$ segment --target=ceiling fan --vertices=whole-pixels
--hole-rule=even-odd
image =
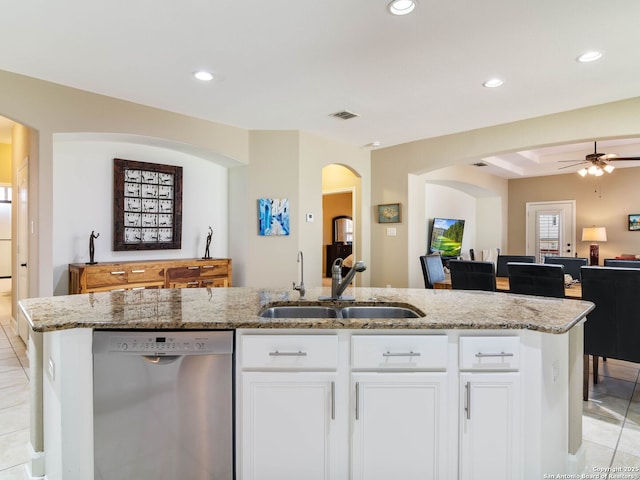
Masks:
[[[589,164],[577,172],[583,177],[589,174],[596,176],[600,176],[604,174],[604,172],[610,173],[616,168],[608,162],[615,161],[640,161],[640,157],[619,157],[615,154],[606,154],[597,152],[597,142],[594,140],[594,153],[585,155],[585,160],[564,167],[560,167],[561,169],[568,168],[585,163]]]

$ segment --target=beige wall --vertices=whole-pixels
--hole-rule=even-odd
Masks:
[[[351,193],[339,193],[335,194],[329,194],[323,195],[323,213],[322,217],[323,227],[323,245],[331,245],[333,242],[333,218],[337,216],[351,216],[352,212],[352,197]]]
[[[305,263],[305,283],[307,287],[320,286],[322,281],[322,267],[323,231],[322,214],[323,168],[332,163],[340,163],[359,175],[358,182],[364,184],[369,182],[369,152],[303,132],[291,131],[251,131],[250,136],[250,166],[230,169],[230,254],[234,261],[234,281],[235,285],[288,287],[299,280],[299,266],[297,262],[297,251],[303,251]],[[259,237],[257,230],[257,201],[259,197],[290,198],[291,234],[287,237]],[[369,188],[360,187],[356,189],[357,211],[362,211],[362,205],[369,206]],[[364,258],[368,260],[368,238],[360,242]],[[368,225],[364,219],[356,233],[368,230]],[[306,222],[306,213],[313,213],[314,222]],[[367,285],[368,278],[363,274],[360,280],[362,285]]]
[[[417,217],[411,212],[422,205],[421,188],[411,188],[412,179],[423,173],[452,165],[467,165],[483,157],[526,149],[565,143],[570,143],[629,136],[640,136],[640,97],[626,100],[470,131],[379,149],[372,152],[372,204],[401,202],[411,218]],[[384,227],[375,223],[371,229],[372,269],[371,286],[384,286],[390,283],[397,287],[407,286],[412,252],[408,249],[411,239],[410,223],[397,224],[397,237],[386,237]]]
[[[515,254],[525,253],[525,239],[526,224],[525,211],[527,202],[570,200],[576,200],[576,214],[577,250],[578,256],[589,257],[589,242],[581,242],[581,228],[595,225],[606,227],[608,241],[600,244],[600,264],[604,258],[611,258],[623,253],[640,254],[640,232],[627,231],[628,214],[640,214],[639,196],[635,193],[640,185],[640,167],[634,168],[619,168],[599,178],[596,185],[593,178],[581,177],[577,173],[561,175],[509,180],[509,239],[508,252]]]
[[[11,149],[11,145],[7,144],[0,144],[0,184],[11,184],[12,178],[12,168]]]

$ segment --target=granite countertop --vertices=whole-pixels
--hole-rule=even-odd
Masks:
[[[299,293],[294,290],[241,287],[225,288],[149,289],[36,298],[21,300],[20,306],[34,331],[43,332],[74,328],[115,329],[177,329],[192,330],[254,328],[380,329],[526,329],[557,334],[565,333],[580,321],[595,306],[589,301],[536,297],[494,292],[412,289],[372,288],[350,288],[344,294],[355,296],[356,305],[380,305],[407,306],[419,312],[421,318],[383,319],[300,318],[260,318],[259,313],[267,307],[281,305],[304,305],[349,306],[355,302],[317,301],[319,296],[331,294],[329,288],[309,288],[304,301],[299,299]]]

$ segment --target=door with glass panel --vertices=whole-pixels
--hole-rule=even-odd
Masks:
[[[548,256],[575,256],[576,252],[575,237],[575,200],[557,202],[528,202],[526,206],[527,216],[526,241],[526,255],[535,255],[537,263],[544,263],[544,258]]]

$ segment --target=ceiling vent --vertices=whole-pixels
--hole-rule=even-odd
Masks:
[[[473,163],[473,165],[479,167],[483,167],[488,166],[488,164],[484,162],[475,162],[477,163]]]
[[[331,114],[332,117],[338,118],[344,120],[346,120],[351,119],[355,117],[359,117],[359,115],[355,113],[345,110],[341,111]]]

